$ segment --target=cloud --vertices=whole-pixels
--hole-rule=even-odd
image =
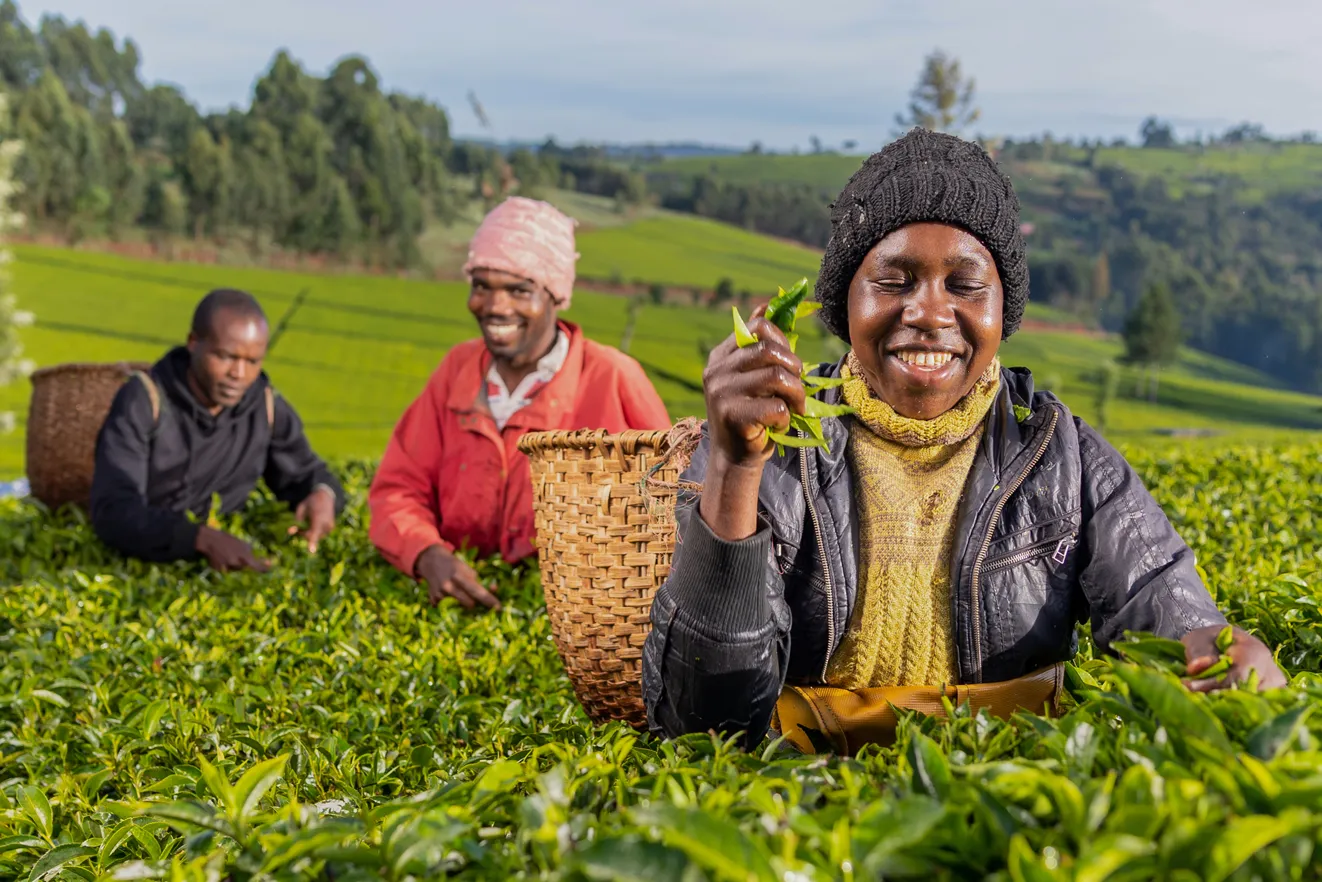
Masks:
[[[142,53],[144,76],[178,83],[207,109],[246,101],[256,75],[283,46],[313,70],[323,71],[345,53],[365,54],[389,87],[427,95],[449,107],[458,132],[478,131],[464,96],[475,88],[501,136],[622,141],[687,139],[737,144],[758,140],[776,148],[805,143],[812,133],[831,143],[847,138],[877,144],[888,136],[926,53],[938,45],[955,55],[977,79],[982,131],[1015,135],[1051,131],[1057,135],[1132,136],[1147,114],[1163,115],[1188,132],[1253,120],[1278,133],[1322,128],[1322,79],[1314,76],[1315,36],[1322,27],[1322,5],[1312,0],[1259,0],[1251,4],[1219,0],[1115,0],[1102,4],[1049,0],[999,4],[961,0],[922,4],[850,0],[804,3],[787,0],[673,0],[660,4],[592,0],[416,3],[412,0],[231,0],[222,7],[152,0],[66,0],[57,6],[27,2],[21,8],[30,21],[49,8],[135,38]]]

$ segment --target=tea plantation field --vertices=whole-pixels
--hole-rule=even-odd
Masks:
[[[217,266],[152,263],[93,253],[26,246],[15,249],[14,286],[23,307],[36,313],[36,324],[21,333],[27,355],[40,367],[70,361],[153,360],[184,337],[195,302],[213,286],[248,288],[262,301],[273,323],[285,325],[266,364],[273,381],[302,414],[314,445],[329,458],[378,457],[398,416],[421,389],[449,346],[475,335],[463,285],[374,277],[317,275]],[[1109,432],[1116,438],[1140,438],[1155,429],[1213,428],[1239,438],[1322,428],[1322,399],[1275,390],[1258,374],[1226,362],[1189,352],[1179,365],[1163,375],[1158,403],[1122,398],[1114,404]],[[700,386],[706,349],[730,333],[729,312],[648,304],[641,309],[630,352],[645,366],[674,418],[704,412]],[[1018,333],[1002,351],[1006,363],[1032,366],[1038,382],[1053,389],[1086,419],[1093,419],[1099,364],[1120,353],[1117,341],[1034,329]],[[594,233],[619,237],[610,254],[656,255],[636,271],[707,274],[722,261],[721,250],[742,235],[766,244],[768,240],[715,225],[708,252],[683,229],[643,221]],[[580,290],[567,317],[580,323],[591,338],[620,345],[628,306],[625,298]],[[18,414],[21,431],[0,436],[0,480],[21,475],[24,460],[22,427],[30,386],[20,382],[0,390],[0,408]],[[813,321],[801,347],[806,359],[837,358],[842,348]],[[769,251],[763,281],[771,292],[807,273],[806,266],[776,263]],[[703,270],[685,269],[684,257],[693,253],[713,263]],[[1029,319],[1051,323],[1053,313],[1030,304]],[[1133,390],[1128,377],[1121,382],[1122,394]]]
[[[576,705],[552,641],[535,573],[484,562],[505,603],[496,615],[427,607],[419,590],[376,558],[364,534],[366,466],[344,468],[353,501],[340,529],[313,557],[283,535],[283,516],[264,500],[229,525],[278,559],[269,575],[220,575],[190,566],[164,567],[121,561],[100,547],[77,516],[51,516],[17,500],[0,501],[0,652],[0,876],[17,879],[324,880],[334,879],[803,880],[897,878],[1029,881],[1322,879],[1322,518],[1322,442],[1221,450],[1146,447],[1125,450],[1197,554],[1223,609],[1274,647],[1293,683],[1282,690],[1193,696],[1162,668],[1078,656],[1071,670],[1067,712],[1057,719],[908,718],[895,746],[848,759],[801,757],[772,740],[748,754],[708,734],[665,743],[614,724],[594,728]]]

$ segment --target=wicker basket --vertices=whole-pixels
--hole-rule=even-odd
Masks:
[[[52,509],[68,503],[86,507],[91,488],[96,438],[117,391],[133,370],[149,370],[149,364],[120,362],[109,364],[80,363],[59,365],[35,371],[30,377],[33,386],[26,429],[26,469],[31,495]]]
[[[641,690],[641,654],[649,629],[652,597],[669,571],[675,539],[674,508],[680,474],[696,437],[695,422],[682,423],[670,432],[626,432],[616,435],[590,431],[529,433],[520,440],[519,449],[530,457],[539,561],[545,597],[554,638],[577,697],[591,719],[599,723],[618,718],[641,730],[647,725]]]

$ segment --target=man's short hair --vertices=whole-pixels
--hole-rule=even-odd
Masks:
[[[192,334],[200,339],[209,339],[213,333],[215,320],[218,313],[227,312],[242,318],[258,319],[267,323],[266,315],[257,300],[249,293],[236,289],[223,288],[211,291],[199,303],[194,313],[191,328]]]

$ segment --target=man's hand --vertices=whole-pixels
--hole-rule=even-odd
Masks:
[[[1192,679],[1207,670],[1219,661],[1222,652],[1215,643],[1222,626],[1210,626],[1192,631],[1182,638],[1186,651],[1187,674],[1191,677],[1185,681],[1189,689],[1199,692],[1209,692],[1225,688],[1233,684],[1247,681],[1251,670],[1257,670],[1259,689],[1283,687],[1289,682],[1276,664],[1270,650],[1264,643],[1238,627],[1233,628],[1233,640],[1225,652],[1231,659],[1231,667],[1222,674],[1204,679]]]
[[[297,525],[289,527],[289,534],[294,535],[302,530],[307,540],[309,553],[315,554],[320,540],[331,532],[335,524],[335,497],[328,488],[320,487],[315,490],[296,507],[295,517],[302,524],[306,524],[306,530]]]
[[[271,565],[269,561],[257,558],[249,544],[230,534],[204,525],[198,532],[194,548],[207,559],[211,567],[221,572],[248,569],[261,573],[267,572]]]
[[[500,600],[479,582],[475,572],[467,563],[441,546],[437,545],[428,548],[418,557],[415,567],[416,576],[427,584],[429,600],[432,606],[436,606],[446,596],[453,597],[467,609],[472,609],[479,603],[488,608],[500,609]]]

